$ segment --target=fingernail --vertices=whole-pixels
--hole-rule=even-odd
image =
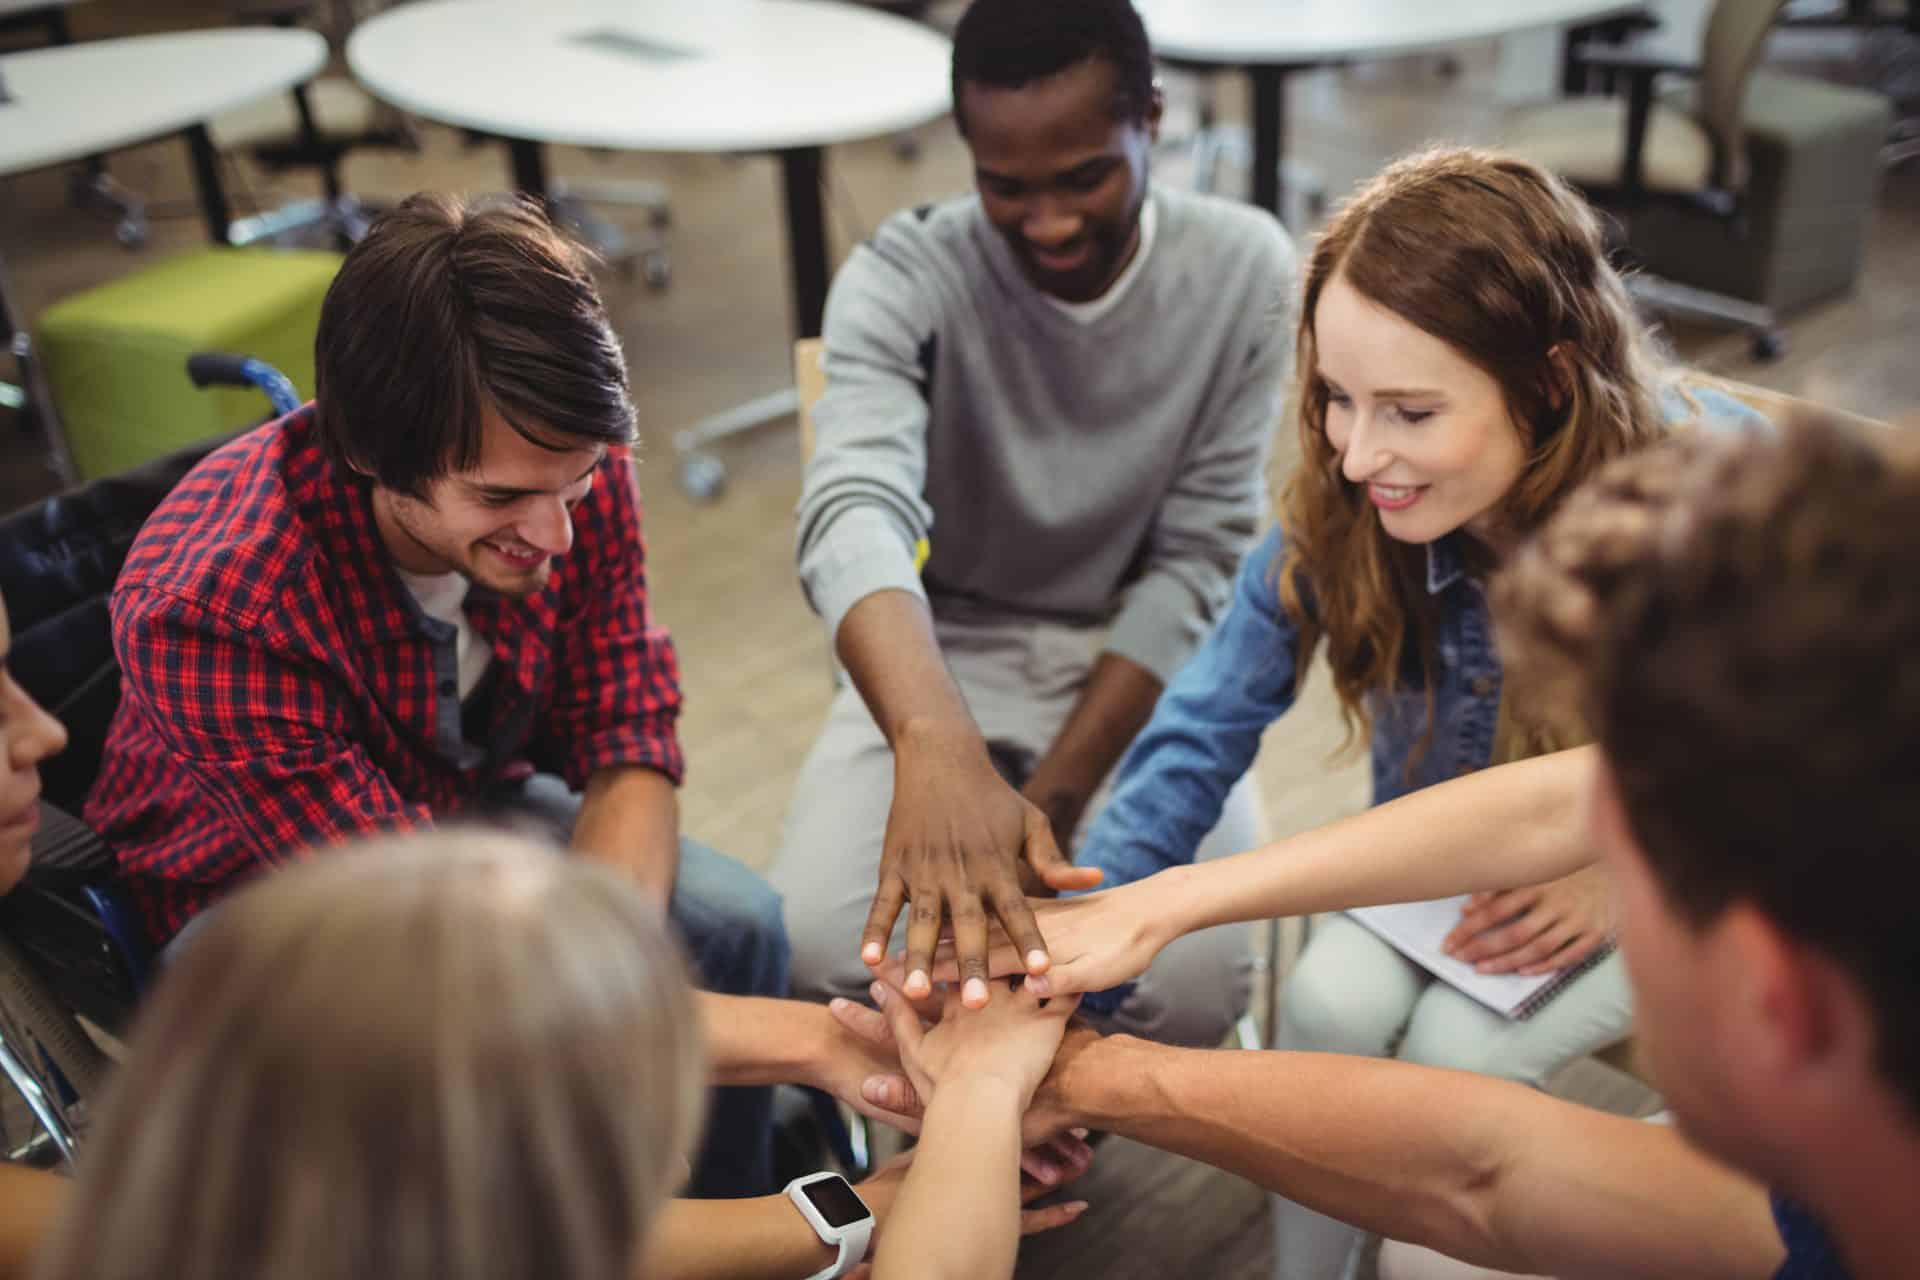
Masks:
[[[862,946],[862,961],[867,964],[877,964],[885,957],[882,945],[878,943],[870,942]]]
[[[1051,1185],[1057,1182],[1059,1178],[1057,1170],[1049,1165],[1041,1165],[1038,1175],[1042,1182]]]
[[[1049,956],[1043,949],[1033,949],[1026,955],[1026,964],[1030,973],[1038,973],[1049,965]]]
[[[886,999],[886,988],[884,984],[876,981],[870,985],[870,995],[877,1006],[884,1006]]]
[[[1088,1138],[1090,1132],[1087,1128],[1081,1127],[1077,1127],[1070,1130],[1074,1137],[1083,1141]]]
[[[964,987],[963,998],[970,1005],[984,1005],[988,1000],[988,993],[986,984],[982,979],[975,977],[967,980]]]
[[[1044,976],[1028,976],[1023,985],[1035,996],[1043,999],[1051,995],[1051,989],[1050,980]]]
[[[1061,1207],[1068,1213],[1077,1216],[1089,1207],[1089,1203],[1085,1201],[1075,1201]]]
[[[907,986],[909,994],[924,995],[931,989],[930,979],[924,970],[914,970],[908,979]]]
[[[834,997],[829,1002],[829,1010],[835,1012],[841,1011],[843,1007],[848,1003],[844,998]]]

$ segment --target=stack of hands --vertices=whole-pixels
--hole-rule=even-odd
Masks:
[[[1015,857],[971,859],[948,847],[949,857],[930,856],[940,842],[902,839],[890,829],[881,880],[863,936],[862,957],[875,973],[871,1007],[839,998],[830,1011],[843,1036],[829,1089],[867,1114],[916,1133],[943,1107],[969,1116],[955,1127],[997,1123],[1021,1135],[1021,1199],[1026,1205],[1083,1175],[1092,1157],[1061,1082],[1077,1053],[1099,1033],[1072,1018],[1082,994],[1110,991],[1141,977],[1166,945],[1203,923],[1187,908],[1190,867],[1177,868],[1117,888],[1064,899],[1054,893],[1096,888],[1101,872],[1072,866],[1059,852],[1066,831],[1027,797],[1011,797],[999,831],[960,848],[1014,849]],[[1579,962],[1608,939],[1612,926],[1610,897],[1603,873],[1590,868],[1538,886],[1471,897],[1447,945],[1451,952],[1484,972],[1542,973]],[[1022,1212],[1024,1234],[1074,1222],[1087,1205],[1076,1200]],[[889,1201],[899,1192],[907,1163],[885,1166],[865,1189]],[[908,916],[905,951],[888,958],[884,948],[902,911]]]
[[[907,951],[880,961],[878,947],[870,943],[865,953],[881,980],[917,1000],[930,997],[936,985],[963,981],[961,1001],[972,1009],[988,1004],[988,980],[1023,975],[1030,991],[1039,996],[1073,996],[1112,989],[1142,976],[1163,948],[1189,929],[1179,906],[1181,868],[1116,888],[1073,898],[1029,898],[1023,901],[1020,928],[1044,940],[1034,947],[1015,943],[1001,921],[981,926],[977,939],[964,939],[954,930],[918,948],[910,931]],[[1612,937],[1613,917],[1609,886],[1602,869],[1590,867],[1544,884],[1472,895],[1446,945],[1448,951],[1486,973],[1544,974],[1580,962]]]
[[[1030,984],[1018,984],[982,1008],[972,1009],[951,989],[917,1002],[887,981],[876,981],[870,990],[876,1008],[845,999],[833,999],[829,1010],[842,1029],[866,1049],[875,1068],[858,1081],[859,1110],[917,1134],[929,1106],[943,1086],[969,1090],[983,1083],[1001,1085],[1020,1102],[1023,1189],[1029,1202],[1080,1177],[1089,1167],[1092,1153],[1085,1130],[1077,1127],[1045,1086],[1054,1079],[1056,1063],[1098,1032],[1072,1017],[1078,999],[1040,997]],[[1028,1212],[1022,1221],[1027,1234],[1066,1224],[1087,1207],[1083,1201]]]
[[[1034,1208],[1035,1202],[1075,1181],[1089,1169],[1093,1157],[1086,1130],[1072,1127],[1060,1110],[1035,1102],[1069,1036],[1094,1036],[1084,1025],[1069,1031],[1076,998],[1042,998],[1016,981],[982,1008],[969,1008],[952,988],[916,1003],[895,986],[878,980],[870,989],[876,1008],[843,999],[832,1001],[831,1012],[845,1038],[840,1055],[844,1070],[862,1064],[876,1068],[857,1082],[843,1076],[835,1091],[865,1112],[923,1136],[921,1146],[885,1164],[859,1187],[861,1196],[883,1222],[903,1212],[909,1197],[943,1196],[948,1211],[971,1217],[944,1188],[963,1186],[983,1198],[1010,1194],[982,1173],[997,1166],[1010,1172],[1019,1138],[1019,1235],[1031,1235],[1075,1222],[1089,1205],[1076,1198]],[[870,1278],[874,1262],[852,1274]],[[918,1192],[907,1176],[918,1165]]]

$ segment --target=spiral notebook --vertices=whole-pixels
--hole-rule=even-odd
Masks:
[[[1507,1018],[1521,1020],[1531,1017],[1576,979],[1611,954],[1612,943],[1603,946],[1577,964],[1546,975],[1481,974],[1471,966],[1441,952],[1441,945],[1457,924],[1468,898],[1467,894],[1438,900],[1353,909],[1346,913],[1416,963],[1465,994]]]

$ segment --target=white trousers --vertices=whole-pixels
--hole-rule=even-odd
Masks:
[[[1626,1038],[1632,1026],[1631,991],[1622,958],[1616,953],[1580,977],[1528,1020],[1508,1020],[1428,974],[1345,914],[1322,918],[1282,987],[1276,1044],[1281,1049],[1397,1058],[1419,1064],[1491,1074],[1541,1087],[1566,1063]],[[1274,1195],[1275,1280],[1335,1280],[1348,1274],[1362,1236],[1360,1230]]]

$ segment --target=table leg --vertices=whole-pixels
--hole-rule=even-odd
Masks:
[[[63,45],[73,42],[64,4],[56,3],[43,7],[18,10],[0,16],[0,34],[11,34],[18,31],[39,30],[48,45]]]
[[[509,148],[513,184],[516,191],[537,197],[544,201],[549,200],[549,181],[543,144],[529,139],[511,138],[506,140]]]
[[[210,239],[221,246],[230,243],[231,213],[219,172],[218,157],[204,124],[195,124],[185,131],[190,152],[202,211]]]
[[[50,467],[63,485],[72,485],[78,479],[46,380],[33,347],[31,333],[16,318],[8,299],[5,263],[0,261],[0,346],[10,350],[21,381],[17,391],[24,425],[39,437],[46,450]],[[0,381],[0,389],[9,386]]]
[[[788,247],[793,296],[794,331],[797,338],[817,337],[821,331],[829,278],[828,252],[822,194],[824,155],[821,147],[806,147],[780,151],[786,215]]]
[[[1288,68],[1276,66],[1257,66],[1248,68],[1252,83],[1253,147],[1252,199],[1255,205],[1265,209],[1277,218],[1281,216],[1283,196],[1281,170],[1285,147],[1285,83]]]
[[[793,328],[797,339],[820,336],[829,279],[829,265],[822,191],[824,152],[820,146],[780,150],[793,310]],[[722,414],[717,414],[675,434],[674,443],[681,460],[679,479],[681,489],[698,502],[717,498],[725,483],[725,468],[720,458],[706,450],[716,442],[797,413],[799,397],[789,386]]]

